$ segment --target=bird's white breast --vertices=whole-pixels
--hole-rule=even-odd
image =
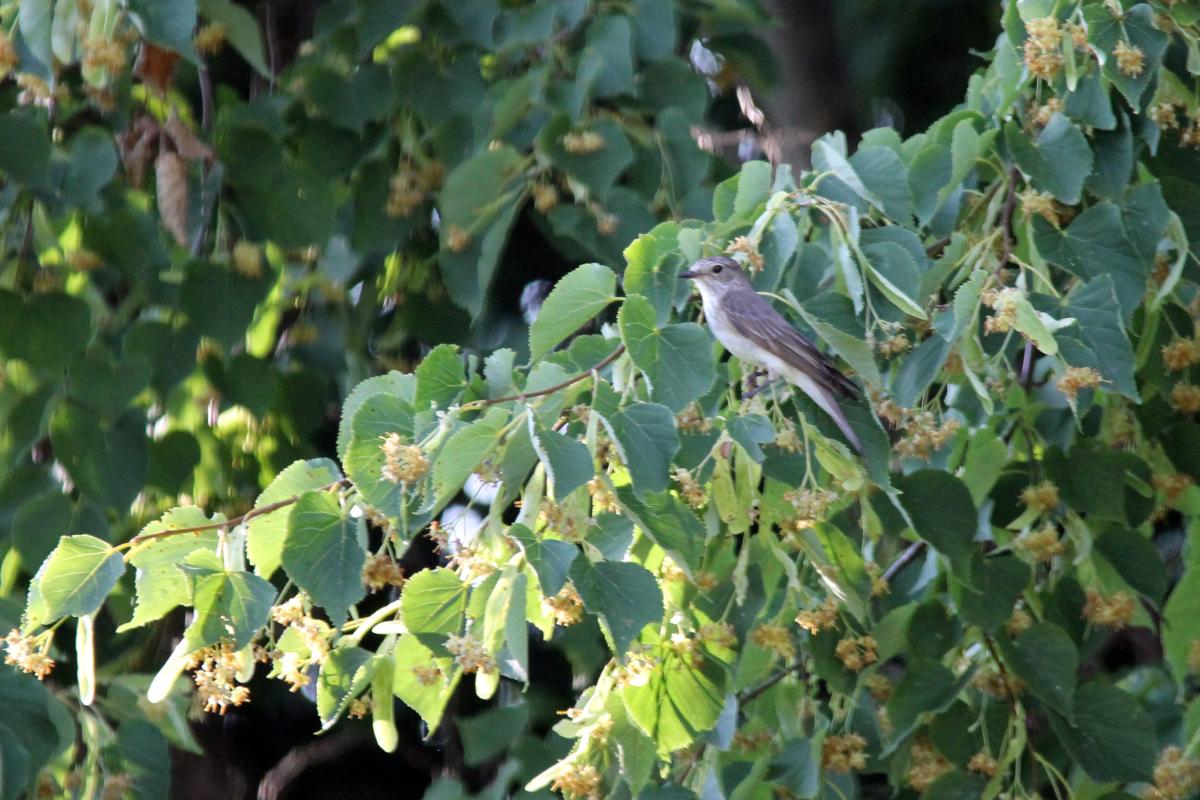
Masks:
[[[698,282],[706,321],[717,340],[731,353],[741,360],[756,366],[773,369],[774,365],[764,362],[764,356],[770,355],[736,330],[729,320],[728,316],[722,308],[714,292],[702,282]]]

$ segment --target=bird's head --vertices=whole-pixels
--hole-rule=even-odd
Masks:
[[[694,279],[700,286],[718,290],[731,288],[740,284],[748,284],[748,278],[737,262],[726,256],[714,256],[701,259],[692,264],[686,271],[679,273],[679,278]]]

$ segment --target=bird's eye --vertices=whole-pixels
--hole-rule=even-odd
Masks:
[[[721,265],[715,265],[712,269],[713,274],[718,274],[722,272],[723,266]]]

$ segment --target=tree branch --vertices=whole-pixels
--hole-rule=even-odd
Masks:
[[[135,545],[143,542],[182,534],[229,528],[248,522],[252,518],[267,514],[295,503],[308,491],[325,491],[349,485],[349,479],[344,478],[321,487],[303,492],[281,500],[251,510],[241,515],[222,522],[173,529],[135,536],[130,541],[130,545]]]
[[[548,395],[574,384],[586,378],[615,361],[626,349],[623,343],[601,361],[588,370],[545,389],[498,398],[474,401],[463,405],[460,410],[472,410],[478,408],[485,408],[502,403],[519,400],[523,401],[531,398]]]
[[[747,704],[763,694],[772,687],[789,675],[793,673],[800,673],[804,678],[804,669],[802,663],[797,663],[792,666],[778,672],[773,675],[757,686],[744,692],[736,697],[740,706]]]
[[[890,583],[899,572],[921,554],[927,546],[926,542],[922,541],[918,541],[913,543],[894,560],[887,568],[881,578]]]

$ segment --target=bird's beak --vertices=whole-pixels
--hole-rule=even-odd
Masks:
[[[695,278],[698,274],[690,270],[685,270],[685,271],[678,273],[678,277],[684,279]]]

